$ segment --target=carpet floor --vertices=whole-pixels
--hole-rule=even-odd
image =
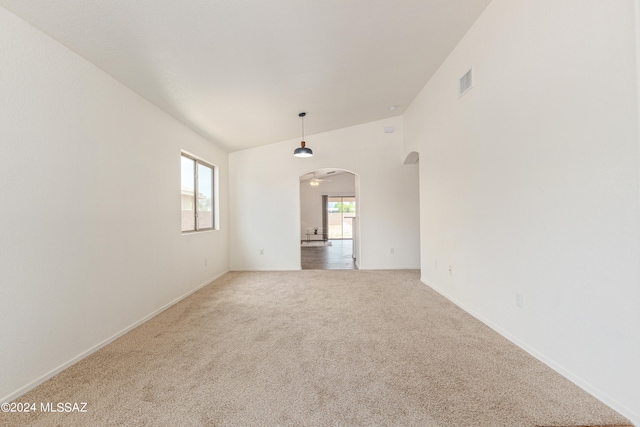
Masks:
[[[583,426],[626,425],[630,422],[421,283],[418,271],[327,271],[305,270],[297,272],[234,272],[228,274],[22,396],[16,402],[88,402],[84,413],[0,413],[0,424],[15,426],[143,426],[205,425],[210,426],[497,426]]]

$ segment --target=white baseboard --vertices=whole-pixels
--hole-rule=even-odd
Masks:
[[[421,282],[435,291],[504,337],[561,375],[627,418],[636,426],[640,426],[640,414],[637,414],[591,384],[539,352],[500,327],[469,308],[442,290],[430,284],[421,277]]]
[[[0,403],[9,402],[13,401],[37,386],[43,383],[57,374],[97,351],[138,326],[139,326],[192,294],[228,273],[230,271],[227,270],[193,289],[185,294],[177,298],[132,324],[121,331],[101,342],[73,358],[6,396],[0,399]]]
[[[411,266],[389,266],[383,267],[375,266],[377,267],[369,268],[368,267],[362,268],[357,268],[364,271],[367,270],[391,271],[396,270],[414,270],[419,271],[421,267]]]
[[[298,271],[302,270],[300,266],[299,268],[291,269],[273,268],[247,268],[233,269],[229,271],[231,272],[283,272]]]

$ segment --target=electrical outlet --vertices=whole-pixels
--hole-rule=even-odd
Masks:
[[[454,274],[453,273],[453,266],[451,265],[449,265],[449,270],[448,270],[450,275]]]
[[[390,254],[395,254],[395,249],[393,248],[390,249]]]
[[[518,293],[516,293],[516,306],[520,308],[523,308],[523,298],[522,294]]]
[[[260,249],[260,255],[264,255],[264,250],[262,249]]]

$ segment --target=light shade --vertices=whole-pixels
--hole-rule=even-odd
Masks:
[[[305,147],[305,140],[301,141],[301,147],[295,149],[294,152],[294,156],[297,157],[312,157],[313,153],[311,149]]]
[[[313,153],[311,149],[304,147],[299,147],[294,150],[294,156],[297,157],[312,157]]]

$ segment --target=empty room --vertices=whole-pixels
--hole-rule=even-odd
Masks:
[[[255,1],[0,0],[0,426],[158,425],[283,426],[640,426],[640,0],[507,0]]]

